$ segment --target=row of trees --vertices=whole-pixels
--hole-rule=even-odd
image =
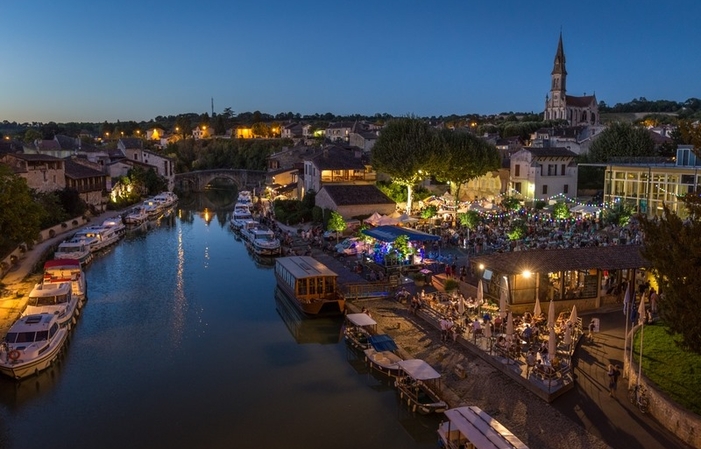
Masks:
[[[446,130],[436,130],[423,120],[415,117],[407,117],[391,121],[386,125],[373,148],[372,163],[376,170],[387,174],[397,183],[407,188],[407,211],[411,212],[414,187],[425,178],[432,176],[439,180],[449,182],[456,198],[459,198],[460,187],[469,181],[499,168],[500,158],[496,148],[471,133]]]
[[[185,139],[168,145],[165,151],[168,155],[176,159],[175,170],[179,173],[200,170],[219,168],[237,168],[255,170],[266,170],[266,161],[268,156],[287,145],[292,145],[292,142],[286,139],[269,140],[233,139],[207,139],[199,140]]]

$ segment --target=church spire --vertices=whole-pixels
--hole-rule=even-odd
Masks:
[[[554,66],[551,75],[559,74],[561,75],[565,75],[567,74],[565,66],[565,61],[566,63],[565,56],[563,47],[562,36],[562,32],[560,32],[558,46],[554,61]]]

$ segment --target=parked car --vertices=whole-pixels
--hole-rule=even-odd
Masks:
[[[339,254],[348,255],[356,255],[361,252],[365,250],[367,245],[361,240],[357,238],[348,238],[335,246],[336,250]]]

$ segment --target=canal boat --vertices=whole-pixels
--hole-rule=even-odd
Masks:
[[[399,349],[395,342],[389,335],[383,334],[371,335],[368,340],[370,347],[364,350],[365,361],[371,369],[391,378],[397,378],[401,370],[398,363],[404,359],[395,352]]]
[[[230,222],[230,226],[234,231],[238,231],[242,230],[244,226],[247,222],[252,220],[252,215],[250,209],[250,205],[241,203],[237,203],[234,207],[233,213]]]
[[[244,190],[239,192],[237,199],[237,203],[245,204],[250,205],[252,204],[252,195],[250,191]]]
[[[444,414],[447,420],[440,423],[438,430],[439,440],[443,447],[450,449],[472,448],[477,449],[529,449],[524,443],[500,423],[477,406],[464,406],[446,410]]]
[[[78,299],[72,296],[71,282],[47,283],[36,283],[29,295],[27,305],[22,314],[24,316],[28,315],[45,314],[55,315],[60,326],[70,328],[74,322],[74,318],[78,313]]]
[[[144,206],[140,205],[133,208],[125,215],[124,220],[126,224],[131,225],[139,225],[147,221],[149,217],[147,212]]]
[[[83,238],[71,238],[59,244],[54,256],[55,259],[65,259],[78,260],[81,265],[85,266],[92,260],[93,256],[89,243]]]
[[[103,221],[102,226],[103,227],[112,229],[116,234],[120,237],[124,236],[126,232],[126,227],[124,223],[120,217],[113,217],[115,218],[110,218]]]
[[[241,230],[241,234],[248,248],[257,255],[262,256],[278,256],[281,252],[281,245],[279,239],[276,238],[274,232],[269,229],[265,226],[254,220],[246,220]]]
[[[74,259],[59,259],[46,261],[44,265],[43,283],[70,283],[72,292],[72,296],[76,298],[79,302],[79,308],[83,304],[87,297],[87,281],[79,261]]]
[[[145,211],[149,220],[154,220],[158,218],[162,213],[164,209],[160,203],[151,198],[144,201],[143,204],[144,211]]]
[[[162,209],[168,208],[174,205],[178,200],[178,196],[174,193],[169,191],[165,191],[160,193],[152,198],[155,202],[159,203]]]
[[[371,318],[367,313],[352,313],[345,316],[344,331],[344,338],[347,344],[358,350],[364,350],[370,348],[369,338],[376,332],[377,322]]]
[[[407,403],[410,410],[422,414],[441,413],[448,409],[447,405],[439,396],[437,392],[439,387],[438,382],[440,381],[441,375],[426,362],[419,359],[409,359],[400,361],[398,363],[400,370],[398,377],[395,384],[400,393],[400,398]]]
[[[0,373],[16,379],[21,379],[37,373],[49,367],[58,357],[68,336],[68,329],[59,325],[57,316],[53,314],[35,314],[22,317],[13,324],[5,337],[5,340],[0,349]]]
[[[100,226],[91,226],[79,230],[73,237],[77,239],[82,239],[86,242],[93,253],[101,250],[117,242],[121,238],[112,228]]]
[[[337,280],[338,275],[320,262],[309,256],[290,256],[276,259],[275,273],[278,285],[298,309],[308,316],[327,315],[341,315],[345,309],[345,299],[338,293]]]

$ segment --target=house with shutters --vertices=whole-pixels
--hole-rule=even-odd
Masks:
[[[510,173],[509,194],[525,201],[548,200],[560,194],[567,196],[576,196],[577,190],[577,166],[575,162],[576,154],[565,148],[540,148],[526,147],[513,154],[510,161]]]
[[[127,160],[142,163],[153,168],[157,174],[163,177],[167,181],[168,189],[172,190],[174,186],[175,176],[173,159],[153,152],[145,149],[142,140],[138,138],[123,138],[118,141],[118,148],[124,155]]]

